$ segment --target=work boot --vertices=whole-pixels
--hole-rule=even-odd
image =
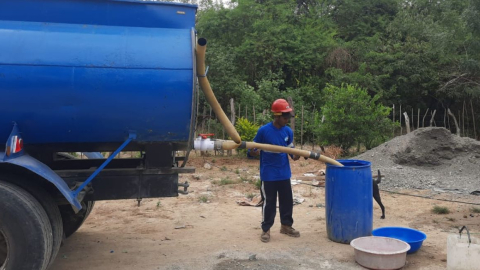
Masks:
[[[300,237],[300,232],[294,229],[293,227],[285,225],[281,225],[281,228],[280,233],[285,234],[292,237]]]
[[[262,230],[261,241],[267,243],[265,242],[269,242],[270,238],[270,230],[266,231],[268,232],[263,232]]]

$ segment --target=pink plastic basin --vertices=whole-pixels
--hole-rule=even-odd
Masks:
[[[355,258],[356,262],[364,267],[371,269],[377,269],[386,270],[402,268],[405,264],[407,251],[410,250],[410,245],[403,241],[396,239],[384,237],[369,236],[367,237],[362,237],[354,239],[350,244],[355,249]]]

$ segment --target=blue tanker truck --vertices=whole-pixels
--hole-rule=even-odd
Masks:
[[[195,148],[199,150],[253,148],[294,154],[342,166],[340,163],[314,152],[242,141],[216,100],[208,82],[204,63],[206,39],[197,39],[195,29],[195,17],[197,6],[187,4],[124,0],[0,0],[0,270],[45,270],[52,264],[64,239],[78,230],[93,208],[95,201],[177,196],[188,191],[188,183],[179,183],[179,173],[193,173],[195,168],[185,167],[190,151]],[[201,88],[219,120],[233,141],[212,140],[200,136],[195,139],[197,83]],[[140,157],[113,159],[122,151],[134,151],[142,153]],[[76,159],[70,152],[83,152],[89,159]],[[99,152],[114,152],[105,159]]]
[[[47,269],[55,259],[63,239],[73,234],[83,224],[97,200],[134,199],[178,196],[178,192],[187,192],[188,183],[178,183],[178,173],[191,173],[195,169],[184,166],[194,139],[196,83],[195,56],[195,5],[127,0],[0,0],[0,149],[0,270]],[[139,151],[142,157],[113,159],[121,151]],[[68,152],[85,152],[90,159],[77,159]],[[114,152],[108,159],[89,152]],[[178,156],[178,150],[188,155]]]

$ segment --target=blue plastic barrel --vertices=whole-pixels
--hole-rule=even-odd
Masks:
[[[356,238],[371,235],[373,224],[373,211],[371,162],[360,160],[338,160],[345,167],[327,164],[326,175],[326,182],[325,186],[326,190],[325,198],[326,202],[326,222],[328,238],[333,241],[341,243],[348,243]]]

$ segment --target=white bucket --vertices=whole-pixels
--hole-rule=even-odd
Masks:
[[[450,234],[447,239],[447,270],[476,270],[480,269],[480,239],[475,237],[471,237],[469,233],[467,228],[463,226],[459,234]],[[461,233],[464,228],[467,230],[467,235],[462,235]]]

